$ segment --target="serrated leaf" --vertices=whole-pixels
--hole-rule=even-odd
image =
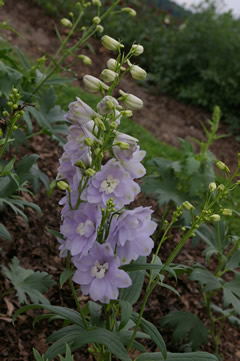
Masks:
[[[194,350],[198,349],[201,344],[207,342],[208,338],[208,331],[204,324],[194,315],[192,313],[179,311],[174,311],[163,317],[160,323],[161,327],[168,326],[175,329],[172,336],[174,343],[179,343],[187,340],[191,341],[193,349]]]
[[[52,277],[45,272],[35,271],[35,272],[29,269],[25,269],[19,265],[19,261],[15,256],[11,263],[9,269],[2,265],[2,271],[5,276],[10,280],[16,290],[18,298],[20,303],[26,303],[27,301],[26,294],[30,297],[31,301],[35,303],[49,303],[46,297],[43,296],[42,292],[47,292],[48,288],[52,286],[55,282],[53,281]]]
[[[206,352],[192,352],[190,353],[167,353],[167,361],[218,361],[218,359],[216,356]],[[136,361],[163,361],[164,359],[161,353],[157,352],[153,353],[148,353],[142,354],[136,358]]]
[[[194,280],[199,282],[200,284],[204,286],[203,291],[202,289],[203,292],[207,291],[211,291],[213,290],[222,288],[222,284],[220,281],[220,279],[215,276],[209,271],[205,268],[199,266],[195,266],[197,267],[194,267],[192,272],[190,276],[189,277],[190,280]]]
[[[132,280],[132,286],[128,287],[129,288],[120,289],[119,296],[119,298],[128,302],[131,304],[135,304],[139,298],[140,296],[144,280],[144,272],[135,271],[130,273],[130,277]],[[136,263],[146,262],[146,257],[139,257],[137,261],[133,262]]]
[[[167,351],[165,343],[160,333],[156,327],[150,322],[146,320],[143,318],[141,318],[140,326],[142,330],[150,336],[153,342],[159,347],[164,359],[165,361],[167,357]],[[134,312],[131,317],[131,318],[136,324],[139,317],[139,314],[135,312]]]
[[[235,274],[234,279],[231,281],[224,284],[223,293],[223,299],[224,307],[226,307],[230,304],[232,305],[237,313],[240,314],[240,276],[239,274]]]
[[[62,287],[67,280],[72,277],[72,276],[74,272],[74,271],[70,269],[67,269],[61,273],[60,278],[60,288],[62,288]]]
[[[9,241],[11,241],[11,236],[6,227],[1,223],[0,224],[0,237],[1,237]]]
[[[225,267],[225,268],[229,270],[233,270],[233,271],[237,268],[239,267],[240,263],[240,250],[237,250],[230,258],[227,263]]]

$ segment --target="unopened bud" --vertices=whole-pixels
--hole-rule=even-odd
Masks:
[[[72,17],[74,16],[73,12],[69,12],[69,16]]]
[[[116,71],[118,70],[120,65],[116,59],[111,58],[107,61],[107,65],[108,69],[113,70],[111,71]],[[121,67],[120,66],[120,70],[125,71],[126,69],[127,68]]]
[[[91,65],[92,63],[92,62],[91,58],[85,55],[79,55],[78,58],[86,65]]]
[[[86,145],[91,147],[94,143],[94,141],[89,137],[85,138],[84,141],[85,145]]]
[[[107,35],[104,35],[101,39],[102,43],[104,47],[110,50],[117,50],[121,48],[122,47],[124,47],[124,45],[123,45],[119,42],[111,37]]]
[[[138,110],[142,108],[143,106],[143,101],[139,98],[134,95],[126,93],[121,90],[119,90],[119,92],[121,95],[120,100],[124,100],[122,101],[132,110]]]
[[[104,31],[104,27],[101,25],[97,25],[96,27],[96,31],[100,33],[102,33]]]
[[[114,146],[118,146],[121,150],[128,150],[129,148],[129,144],[126,142],[122,142],[118,141],[114,143]]]
[[[186,210],[190,211],[194,210],[195,207],[190,203],[190,202],[186,201],[182,203],[183,208]]]
[[[113,129],[117,129],[118,125],[116,121],[114,121],[110,123],[109,126]]]
[[[94,153],[96,156],[100,153],[101,149],[100,148],[96,148],[94,151]]]
[[[61,24],[66,27],[72,27],[72,23],[69,19],[65,18],[62,18],[61,20]]]
[[[82,160],[78,160],[74,165],[77,167],[81,168],[82,169],[86,169],[86,167]]]
[[[92,4],[95,6],[100,7],[102,5],[100,0],[92,0]]]
[[[8,111],[4,110],[2,114],[4,115],[2,116],[8,117],[6,116],[10,116],[9,115]]]
[[[113,82],[117,77],[119,75],[113,71],[109,69],[104,69],[101,74],[101,78],[107,83]]]
[[[96,16],[93,18],[93,23],[97,25],[100,24],[101,20],[100,17]]]
[[[110,89],[109,88],[109,86],[108,86],[102,82],[102,81],[97,78],[90,75],[85,75],[83,79],[84,84],[87,89],[91,92],[96,92],[106,90]]]
[[[133,113],[131,110],[123,110],[122,112],[121,110],[121,115],[125,116],[126,117],[132,117]]]
[[[131,52],[136,56],[138,56],[142,54],[144,50],[143,46],[139,44],[133,44],[131,48]]]
[[[101,129],[105,131],[106,129],[104,122],[98,117],[97,116],[94,120],[95,124]]]
[[[216,214],[212,214],[209,218],[210,221],[216,222],[220,221],[220,215]]]
[[[63,181],[59,181],[58,183],[57,181],[57,187],[61,190],[70,190],[69,184],[67,182]]]
[[[209,190],[210,192],[214,192],[216,189],[216,183],[215,182],[211,182],[209,185]]]
[[[85,175],[89,177],[91,177],[95,175],[96,173],[96,171],[91,168],[89,168],[85,171]]]
[[[145,70],[140,67],[136,65],[131,65],[130,70],[130,71],[132,78],[133,78],[137,80],[144,80],[146,78],[147,74]]]
[[[222,210],[221,213],[225,216],[232,216],[232,211],[233,210],[229,209],[226,208]]]
[[[221,192],[225,190],[225,186],[222,184],[220,184],[217,188],[218,191]]]
[[[224,171],[228,173],[230,173],[230,171],[226,164],[220,161],[216,162],[216,164],[217,168]]]
[[[124,7],[126,8],[122,8],[121,11],[128,13],[129,15],[134,17],[135,15],[136,17],[136,11],[133,9],[129,7]]]

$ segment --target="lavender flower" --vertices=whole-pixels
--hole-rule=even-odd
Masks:
[[[81,203],[77,210],[70,210],[64,214],[64,219],[63,223],[60,228],[61,233],[66,240],[65,249],[70,250],[72,256],[79,255],[80,258],[87,255],[97,237],[97,230],[100,225],[101,221],[101,213],[100,208],[96,205],[91,204]]]
[[[81,98],[76,97],[77,101],[73,102],[69,104],[69,110],[66,114],[65,116],[65,120],[72,123],[77,123],[78,125],[82,125],[88,122],[94,118],[95,117],[99,116],[94,110],[80,99]]]
[[[146,256],[150,254],[154,245],[153,241],[150,237],[154,232],[157,226],[157,224],[151,220],[151,215],[153,211],[148,207],[139,207],[133,210],[124,210],[120,216],[115,216],[112,221],[108,238],[106,242],[109,242],[114,249],[116,248],[116,253],[119,257],[122,263],[128,263],[133,260],[135,260],[140,256]]]
[[[73,257],[72,260],[77,269],[73,277],[73,281],[79,284],[84,295],[90,294],[90,297],[95,301],[100,301],[103,303],[107,303],[112,299],[117,299],[119,292],[118,288],[127,288],[133,283],[127,273],[122,270],[119,270],[120,262],[119,258],[115,256],[111,247],[108,243],[102,244],[94,243],[88,254],[80,259],[78,256]]]
[[[140,192],[140,188],[138,184],[132,179],[128,172],[126,172],[119,162],[114,159],[110,159],[102,168],[101,171],[97,172],[90,180],[89,185],[82,194],[82,199],[87,201],[91,203],[98,203],[99,205],[104,207],[109,199],[113,198],[115,206],[118,209],[122,208],[123,206],[132,202],[137,194]]]

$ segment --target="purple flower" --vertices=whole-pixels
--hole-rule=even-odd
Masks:
[[[70,251],[72,256],[79,255],[81,259],[81,257],[86,255],[91,248],[97,237],[97,230],[100,225],[101,221],[101,213],[100,208],[96,205],[91,204],[81,203],[77,210],[69,210],[64,213],[64,218],[63,223],[60,228],[60,232],[64,237],[66,241],[65,244],[65,249]]]
[[[107,303],[112,299],[117,299],[119,294],[118,288],[127,288],[133,283],[127,273],[122,270],[119,270],[120,262],[119,258],[115,256],[110,245],[106,243],[104,244],[94,243],[88,254],[80,259],[78,256],[73,257],[72,260],[77,269],[73,277],[73,281],[81,285],[81,289],[84,295],[90,294],[90,297],[95,301],[100,301],[103,303]]]
[[[64,207],[61,212],[61,213],[64,218],[65,213],[69,210],[71,209],[69,205],[69,203],[71,204],[72,208],[76,208],[75,207],[79,198],[79,186],[82,176],[83,176],[81,171],[80,169],[75,167],[76,169],[75,175],[69,181],[69,185],[71,189],[71,190],[70,194],[68,191],[66,194],[59,202],[60,205],[64,205]],[[84,179],[83,182],[81,183],[84,183]]]
[[[99,116],[94,110],[80,99],[81,98],[76,97],[77,101],[73,102],[69,104],[69,110],[66,114],[65,116],[65,120],[72,123],[77,123],[78,125],[82,125],[88,122],[94,118],[95,117]]]
[[[128,172],[132,178],[139,178],[145,175],[146,171],[145,167],[141,164],[141,162],[145,156],[146,152],[142,150],[139,150],[139,146],[138,149],[132,154],[132,158],[129,160],[121,160],[121,164],[124,169]]]
[[[118,146],[113,144],[113,151],[116,158],[120,160],[127,160],[125,161],[132,159],[133,155],[135,151],[139,150],[139,146],[137,145],[138,139],[135,138],[126,134],[118,132],[116,132],[116,136],[114,140],[114,143],[121,142],[127,143],[129,145],[129,149],[125,149],[123,150]]]
[[[153,211],[148,207],[139,207],[133,210],[124,210],[120,216],[115,216],[112,221],[110,228],[110,232],[107,240],[111,245],[114,250],[116,246],[116,253],[119,257],[122,264],[128,263],[132,260],[136,260],[140,256],[146,256],[150,254],[154,245],[153,241],[150,237],[154,232],[157,226],[157,224],[151,220],[151,215]]]
[[[132,202],[137,194],[140,192],[140,188],[138,184],[131,178],[128,172],[126,172],[119,162],[114,159],[110,159],[102,168],[101,171],[97,172],[89,181],[89,185],[82,194],[82,199],[87,201],[91,203],[96,203],[104,207],[109,199],[113,197],[115,208],[119,209],[123,207],[123,206]]]

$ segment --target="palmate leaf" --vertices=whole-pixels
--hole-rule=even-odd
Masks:
[[[167,353],[167,361],[218,361],[218,359],[216,356],[206,352],[192,352],[190,353]],[[135,361],[163,361],[164,359],[161,353],[157,352],[153,353],[144,353],[137,357]]]
[[[199,282],[200,284],[204,286],[204,288],[202,290],[203,292],[210,291],[217,289],[219,289],[223,287],[223,283],[221,279],[215,276],[209,271],[204,267],[200,265],[196,265],[193,269],[193,270],[190,276],[189,277],[190,280],[194,280]]]
[[[226,307],[231,304],[234,308],[235,311],[239,314],[240,314],[240,274],[235,274],[234,279],[231,281],[224,284],[223,293],[223,301],[224,307]]]
[[[28,295],[32,302],[37,303],[50,303],[47,299],[42,293],[48,291],[48,288],[52,286],[55,282],[50,275],[45,272],[35,271],[35,272],[29,269],[25,269],[19,265],[19,261],[15,256],[11,263],[9,269],[2,265],[2,271],[5,276],[10,280],[16,290],[18,298],[20,303],[26,303],[27,301],[26,295],[27,297]]]
[[[207,342],[208,338],[208,331],[204,324],[194,315],[192,313],[179,311],[173,311],[167,315],[162,318],[160,325],[163,327],[167,325],[172,328],[174,328],[174,331],[172,337],[175,343],[185,342],[187,340],[191,341],[192,345],[192,349],[194,350],[198,349],[201,344]]]

